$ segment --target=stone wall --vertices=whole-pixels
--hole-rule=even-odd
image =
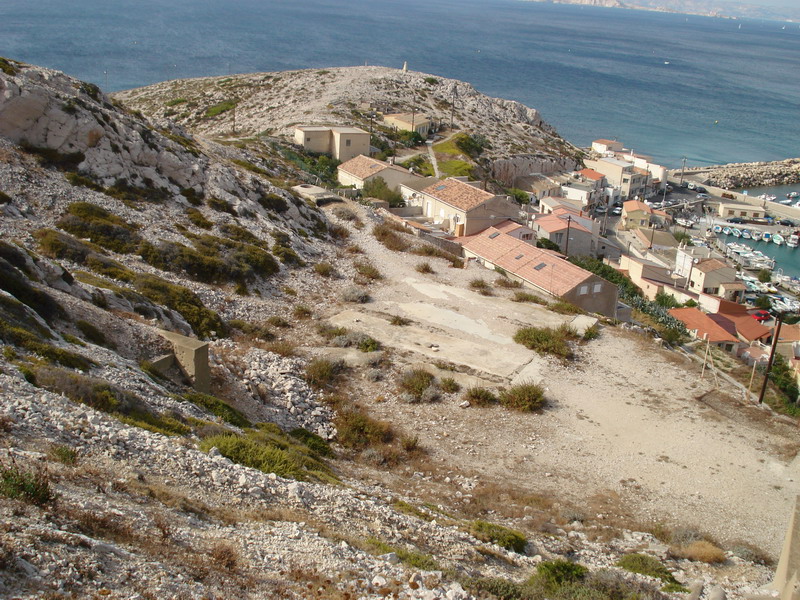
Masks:
[[[578,165],[572,158],[556,158],[544,156],[528,155],[520,155],[496,160],[492,163],[492,177],[510,187],[517,177],[538,173],[547,174],[573,170]]]

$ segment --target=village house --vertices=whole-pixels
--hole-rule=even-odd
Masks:
[[[535,244],[537,238],[535,232],[531,229],[525,226],[510,220],[507,220],[493,226],[495,230],[514,238],[531,244]]]
[[[690,271],[688,289],[696,293],[703,293],[718,296],[726,300],[736,301],[743,295],[745,286],[735,278],[736,270],[717,259],[710,258],[698,261]]]
[[[721,299],[717,311],[709,314],[712,319],[729,331],[733,331],[739,340],[749,345],[756,344],[769,345],[772,340],[772,329],[755,320],[745,305]]]
[[[620,197],[623,201],[631,198],[644,197],[645,187],[648,177],[647,173],[637,172],[633,163],[615,158],[601,158],[597,160],[585,159],[585,166],[604,175],[608,184],[618,189]]]
[[[678,286],[682,285],[683,280],[674,278],[667,268],[649,260],[631,255],[622,255],[619,259],[619,266],[615,267],[630,278],[633,283],[640,289],[648,300],[654,301],[658,293],[670,293],[675,296]],[[684,302],[689,298],[675,298],[680,302]]]
[[[626,230],[632,230],[638,228],[642,228],[663,227],[671,222],[671,217],[664,211],[654,209],[645,203],[637,200],[629,200],[623,203],[620,227]]]
[[[532,215],[531,228],[536,234],[538,239],[546,239],[556,244],[566,256],[587,256],[616,259],[620,256],[621,252],[618,246],[613,242],[600,235],[601,223],[583,211],[579,211],[563,204],[552,207],[551,212]]]
[[[342,186],[352,186],[358,189],[362,189],[366,183],[379,177],[383,179],[390,189],[396,191],[401,184],[424,178],[398,166],[363,155],[359,155],[337,166],[337,179]]]
[[[688,331],[694,338],[708,342],[712,345],[716,346],[727,352],[733,352],[737,350],[739,346],[739,339],[716,322],[708,315],[697,308],[693,307],[687,308],[673,308],[668,311],[669,314],[683,323]]]
[[[612,154],[623,150],[623,144],[615,140],[599,139],[593,141],[591,145],[592,151],[602,154]]]
[[[370,151],[370,134],[358,128],[350,127],[301,125],[294,128],[294,141],[306,152],[314,154],[329,154],[333,159],[343,162],[362,154],[368,155]]]
[[[673,250],[678,247],[679,243],[670,232],[652,228],[648,230],[638,228],[633,231],[633,237],[634,245],[641,251],[646,251],[663,252]]]
[[[652,162],[650,157],[643,155],[637,155],[631,151],[618,153],[617,157],[629,162],[633,164],[635,169],[639,169],[638,173],[646,175],[650,183],[650,187],[664,189],[667,183],[668,169],[661,165]]]
[[[532,174],[530,175],[517,177],[514,181],[514,187],[532,194],[540,202],[546,198],[553,197],[561,197],[561,186],[558,182],[551,178],[542,174]]]
[[[429,218],[442,229],[457,236],[471,235],[489,227],[509,219],[519,218],[521,208],[507,196],[499,195],[480,189],[480,182],[470,182],[463,178],[451,177],[437,182],[419,191],[410,201],[412,205],[421,207],[423,216]]]
[[[720,203],[718,209],[718,216],[725,218],[738,217],[746,220],[757,219],[761,219],[765,217],[765,209],[760,207],[739,203]]]
[[[583,207],[580,201],[559,197],[548,197],[540,199],[539,208],[540,213],[547,214],[554,212],[557,208],[562,207],[577,213],[581,213],[585,212]]]
[[[388,114],[383,116],[383,122],[388,126],[401,131],[416,131],[422,138],[427,138],[432,124],[431,120],[421,114],[413,113],[396,113],[394,114]]]
[[[478,234],[462,240],[465,257],[475,259],[489,269],[501,269],[513,280],[551,297],[565,300],[589,312],[599,313],[612,318],[617,318],[618,293],[616,285],[567,261],[554,252],[538,248],[501,231],[494,227],[490,227]]]

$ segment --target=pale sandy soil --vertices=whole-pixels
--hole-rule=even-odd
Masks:
[[[510,302],[507,291],[496,289],[494,297],[482,297],[467,286],[477,276],[493,282],[498,275],[473,264],[463,270],[450,268],[445,261],[388,251],[372,237],[370,223],[360,232],[354,231],[353,239],[382,271],[386,280],[371,289],[374,302],[329,315],[330,321],[369,333],[394,351],[395,368],[419,364],[441,374],[432,364],[437,359],[468,366],[470,375],[454,374],[465,386],[481,382],[494,388],[522,379],[541,381],[548,389],[549,406],[539,414],[519,414],[500,408],[459,408],[460,397],[452,395],[435,404],[402,404],[392,380],[384,384],[382,398],[369,404],[371,412],[416,435],[431,454],[431,480],[456,503],[466,501],[457,494],[470,492],[462,478],[507,484],[529,493],[564,499],[592,518],[600,505],[606,519],[621,514],[634,521],[694,527],[728,543],[738,540],[750,541],[774,555],[780,550],[790,510],[800,489],[800,439],[797,426],[776,419],[766,410],[740,403],[738,392],[724,383],[715,391],[714,377],[700,378],[700,368],[675,352],[660,349],[648,338],[607,325],[599,338],[579,348],[577,360],[567,363],[540,356],[513,342],[512,335],[523,324],[556,325],[570,318],[533,305]],[[386,473],[379,477],[411,494],[425,487],[424,479]],[[387,315],[402,315],[414,321],[409,327],[390,326]],[[413,265],[426,260],[436,269],[433,275],[418,274]]]

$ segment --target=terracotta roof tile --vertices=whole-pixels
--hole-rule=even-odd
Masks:
[[[738,342],[739,340],[709,317],[709,316],[698,309],[693,308],[675,308],[668,311],[670,315],[683,322],[690,331],[697,330],[696,337],[699,339],[708,340],[714,343],[723,342]]]
[[[400,167],[383,162],[364,155],[359,155],[338,166],[338,169],[362,180],[388,169],[399,171],[411,175],[411,173]]]
[[[630,200],[623,203],[623,210],[628,213],[636,211],[642,211],[648,214],[652,213],[652,208],[643,202],[634,200]]]
[[[721,261],[717,259],[705,259],[700,261],[694,265],[694,269],[704,273],[708,273],[714,271],[724,268],[731,268]]]
[[[568,220],[557,215],[553,214],[548,214],[535,219],[534,223],[549,233],[566,230],[568,226]],[[590,233],[588,229],[573,219],[569,224],[570,230],[580,231]]]
[[[590,168],[585,168],[577,172],[585,177],[594,181],[598,181],[604,178],[604,175]]]
[[[468,211],[477,207],[496,196],[458,179],[449,178],[432,185],[422,190],[422,193],[426,194],[442,202],[461,210]]]

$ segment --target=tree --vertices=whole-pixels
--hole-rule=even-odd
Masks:
[[[456,147],[471,158],[477,158],[486,149],[490,147],[489,141],[482,135],[478,134],[474,135],[466,134],[461,134],[455,140]]]
[[[512,199],[521,205],[526,205],[530,203],[531,199],[529,193],[523,190],[516,188],[510,188],[506,190],[506,193],[510,195]]]
[[[387,201],[391,207],[401,207],[405,205],[402,195],[398,192],[390,189],[385,180],[381,177],[376,177],[367,181],[364,185],[362,192],[364,197],[369,197]]]
[[[681,306],[680,302],[678,302],[674,296],[670,294],[663,291],[659,291],[656,295],[655,300],[656,303],[661,306],[668,309],[671,308],[677,308]]]
[[[771,299],[767,296],[759,296],[754,303],[757,308],[768,310],[772,307]]]
[[[761,269],[758,273],[757,277],[758,277],[759,282],[764,283],[770,283],[772,278],[772,274],[771,270],[767,269]]]
[[[560,247],[555,243],[545,238],[539,238],[536,243],[536,247],[555,251],[560,252]]]

